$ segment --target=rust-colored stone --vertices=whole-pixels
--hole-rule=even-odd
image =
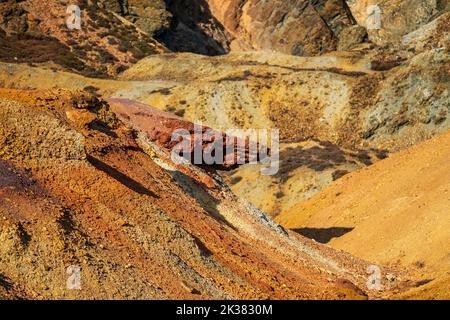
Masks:
[[[199,127],[192,123],[169,113],[158,110],[141,103],[124,99],[113,99],[111,98],[106,100],[114,112],[126,123],[135,129],[146,134],[149,139],[160,147],[170,152],[174,152],[191,161],[191,163],[201,166],[209,164],[205,160],[205,156],[214,156],[214,143],[217,137],[222,137],[223,141],[217,145],[223,145],[223,159],[211,165],[213,169],[224,170],[230,170],[242,164],[248,163],[251,157],[250,150],[251,144],[249,140],[245,140],[227,135],[204,126]],[[201,164],[194,162],[194,153],[197,148],[201,148],[203,156]],[[183,138],[190,143],[187,153],[182,154],[182,146],[180,143]],[[173,135],[179,132],[178,136]],[[256,148],[259,146],[255,143]]]

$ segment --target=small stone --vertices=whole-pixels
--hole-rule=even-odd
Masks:
[[[184,281],[181,281],[181,285],[183,289],[184,289],[188,292],[192,294],[199,294],[200,292],[196,289]]]
[[[86,110],[68,110],[70,111],[66,111],[66,116],[69,121],[74,124],[80,126],[85,126],[89,124],[95,120],[96,118],[95,114],[92,113]]]
[[[128,222],[125,220],[121,218],[118,220],[117,221],[118,225],[123,227],[128,225]]]
[[[386,274],[386,279],[391,282],[394,282],[396,280],[396,276],[393,274],[390,273]]]

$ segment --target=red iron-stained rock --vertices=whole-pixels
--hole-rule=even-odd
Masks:
[[[175,153],[182,156],[193,164],[201,166],[210,166],[215,169],[220,170],[230,170],[242,164],[248,163],[252,160],[259,159],[257,152],[259,145],[248,140],[230,136],[207,127],[198,125],[166,112],[161,111],[141,103],[125,99],[115,99],[111,98],[106,100],[109,104],[113,112],[123,121],[136,130],[145,133],[150,140],[166,151]],[[214,158],[221,146],[223,149],[223,157],[219,157],[219,161],[209,161],[204,158]],[[202,157],[199,161],[195,161],[194,154],[195,149],[201,150]],[[223,140],[215,145],[218,138]]]

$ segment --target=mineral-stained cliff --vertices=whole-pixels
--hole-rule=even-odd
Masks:
[[[152,34],[169,48],[174,51],[186,51],[210,55],[221,54],[234,50],[246,50],[263,49],[298,55],[315,55],[334,50],[339,47],[339,43],[345,44],[347,48],[364,41],[366,34],[365,29],[357,25],[345,1],[341,0],[324,0],[318,1],[300,0],[279,1],[227,0],[223,1],[207,0],[129,0],[129,14],[125,17],[133,22],[142,29]],[[120,14],[119,0],[103,0],[107,7]]]
[[[116,0],[0,1],[0,87],[0,140],[0,298],[364,298],[375,294],[365,290],[367,263],[284,230],[255,206],[273,215],[285,210],[296,216],[293,205],[312,196],[342,177],[450,129],[449,82],[449,14],[445,9],[446,1],[380,1],[383,23],[378,31],[369,30],[369,43],[365,28],[368,1],[315,1],[129,0],[128,10],[121,10]],[[196,166],[172,162],[170,132],[178,125],[191,132],[194,121],[218,130],[233,128],[280,128],[280,170],[276,175],[260,177],[260,166],[242,166],[226,174],[217,171],[218,166]],[[373,200],[381,209],[372,214],[383,218],[378,227],[389,230],[390,217],[379,214],[405,206],[405,199],[397,199],[395,176],[384,174],[391,169],[379,171],[393,191]],[[67,5],[76,4],[81,7],[82,30],[69,31],[65,23]],[[67,290],[67,267],[81,266],[82,291]],[[296,230],[307,236],[340,236],[353,226],[313,230]],[[402,290],[401,280],[410,279],[410,274],[399,277],[392,273],[387,287],[374,297],[389,297],[395,288]],[[412,164],[402,192],[412,185],[415,162],[401,162]],[[334,206],[346,195],[324,191]],[[421,227],[404,225],[405,238],[412,237]],[[369,187],[358,192],[373,194],[379,183],[368,178]],[[442,292],[448,287],[448,276],[434,283]],[[441,151],[438,160],[444,163],[448,156]],[[439,170],[432,176],[447,182]],[[337,211],[344,215],[354,202]],[[423,168],[428,171],[429,158],[424,157]],[[389,161],[393,173],[401,166]],[[323,222],[331,214],[325,205]],[[423,223],[434,230],[431,218]],[[353,185],[348,186],[353,195],[359,196]],[[383,263],[395,263],[391,254]],[[435,194],[447,196],[444,188]],[[360,243],[350,241],[348,249]]]
[[[227,0],[223,1],[207,0],[185,0],[179,1],[165,0],[130,0],[126,17],[142,29],[155,37],[173,51],[186,51],[210,55],[222,54],[234,50],[269,50],[298,55],[315,55],[341,48],[349,48],[364,41],[366,37],[365,29],[357,24],[344,0],[324,0],[318,1],[300,0],[279,1]],[[118,0],[103,0],[107,8],[121,14]]]
[[[335,50],[348,50],[363,42],[370,41],[379,45],[400,45],[403,36],[423,26],[450,9],[448,0],[399,0],[393,1],[355,0],[284,0],[263,1],[251,0],[185,0],[181,1],[163,0],[130,0],[128,19],[149,33],[154,35],[168,47],[174,51],[187,51],[204,54],[219,54],[234,50],[268,50],[297,55],[315,55]],[[118,0],[102,0],[110,9],[120,12]],[[379,26],[375,28],[369,24],[369,19],[379,19]]]
[[[344,30],[357,27],[354,19],[344,0],[323,0],[317,1],[301,0],[277,1],[231,0],[208,0],[213,14],[226,28],[234,37],[230,48],[237,50],[270,50],[297,55],[316,55],[336,49],[339,43],[340,36]],[[362,36],[354,39],[356,43],[364,41],[364,30]]]

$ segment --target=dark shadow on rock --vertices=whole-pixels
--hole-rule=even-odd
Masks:
[[[197,237],[191,234],[191,235],[194,239],[194,241],[200,251],[202,256],[207,257],[209,257],[213,255],[213,254],[201,240]]]
[[[288,148],[280,152],[280,169],[277,176],[283,180],[283,177],[287,177],[293,171],[301,167],[306,167],[315,171],[320,172],[328,169],[335,168],[349,161],[347,158],[347,154],[336,145],[328,142],[320,142],[320,146],[314,146],[310,148],[296,147],[298,148]]]
[[[2,287],[7,290],[13,289],[12,288],[13,286],[9,278],[0,273],[0,287]]]
[[[415,287],[420,287],[425,285],[433,281],[435,279],[425,279],[418,281],[415,283]]]
[[[87,160],[96,168],[101,171],[102,171],[123,185],[135,192],[144,195],[150,196],[155,198],[159,198],[156,194],[148,189],[140,183],[117,170],[98,159],[88,155]]]
[[[334,238],[338,238],[354,230],[354,228],[342,227],[334,227],[330,228],[307,228],[293,229],[293,231],[303,236],[314,240],[320,243],[325,244],[329,242]]]
[[[107,124],[97,119],[88,124],[89,129],[101,132],[110,137],[116,139],[114,138],[118,138],[118,136],[115,132],[110,129],[109,129]]]
[[[27,247],[29,244],[31,240],[31,235],[27,232],[22,223],[20,223],[19,222],[17,231],[21,242],[23,245],[23,246]]]
[[[218,208],[220,201],[207,192],[202,184],[185,174],[179,171],[177,171],[170,173],[174,179],[187,194],[191,197],[213,218],[220,223],[226,225],[232,229],[236,231],[236,228],[226,220],[226,219],[220,212]]]
[[[176,52],[191,52],[206,55],[220,55],[229,52],[228,41],[229,35],[222,24],[214,17],[210,10],[209,5],[205,0],[165,0],[167,10],[173,15],[172,23],[169,29],[158,32],[155,38],[164,44],[170,50]],[[199,25],[206,25],[215,34],[207,34]]]
[[[63,228],[64,232],[66,235],[71,233],[75,228],[75,224],[73,220],[72,215],[69,209],[65,208],[64,210],[63,208],[62,214],[57,220],[57,221],[61,226]]]

